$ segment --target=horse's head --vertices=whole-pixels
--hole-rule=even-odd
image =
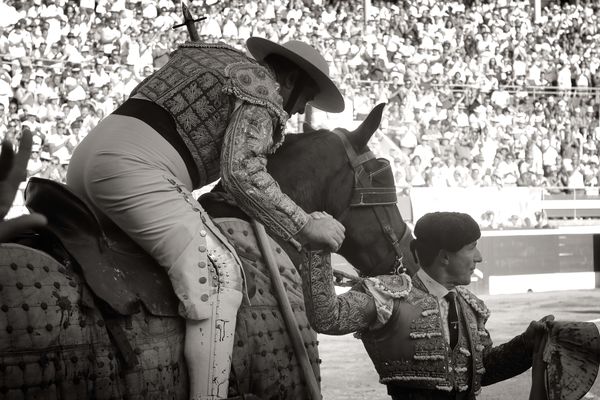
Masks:
[[[404,222],[396,205],[396,193],[393,175],[389,162],[385,159],[375,157],[368,147],[368,142],[380,125],[384,104],[377,105],[355,131],[340,129],[332,131],[322,130],[288,137],[284,146],[273,156],[269,158],[268,169],[281,186],[282,190],[308,212],[317,211],[326,211],[342,222],[346,229],[346,238],[339,252],[366,276],[391,273],[397,265],[401,254],[405,255],[403,262],[411,272],[415,270],[408,246],[411,236],[410,230]]]

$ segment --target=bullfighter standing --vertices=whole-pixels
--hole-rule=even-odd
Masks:
[[[362,280],[347,293],[336,296],[333,284],[329,253],[321,250],[304,250],[301,270],[307,314],[312,326],[317,332],[338,335],[357,332],[379,374],[381,383],[387,385],[388,393],[395,400],[436,400],[475,399],[482,385],[489,385],[518,375],[531,367],[534,346],[539,337],[547,331],[545,320],[553,320],[552,315],[531,323],[525,332],[503,345],[495,347],[485,326],[490,312],[483,302],[462,285],[468,285],[475,266],[483,260],[477,244],[480,234],[479,226],[468,214],[439,212],[425,215],[416,223],[411,247],[421,267],[412,278],[405,274],[379,276]]]

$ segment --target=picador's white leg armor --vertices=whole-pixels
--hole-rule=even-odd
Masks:
[[[79,146],[70,163],[68,181],[71,188],[96,211],[112,220],[162,266],[166,268],[175,293],[180,301],[179,314],[186,319],[187,331],[185,350],[194,399],[214,399],[227,397],[230,356],[237,312],[242,294],[243,283],[241,263],[236,262],[235,251],[196,200],[191,192],[193,185],[184,161],[176,150],[164,137],[143,121],[133,117],[113,114],[104,119]],[[217,266],[211,270],[208,255],[217,261]]]
[[[200,237],[189,244],[172,268],[170,273],[180,270],[190,270],[190,263],[199,272],[192,277],[188,277],[192,286],[196,286],[193,302],[202,302],[195,319],[186,316],[185,354],[189,375],[191,400],[211,400],[227,398],[237,312],[241,303],[243,291],[243,281],[242,268],[237,259],[210,230],[202,230]]]

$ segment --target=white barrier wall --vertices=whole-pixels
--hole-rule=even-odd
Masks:
[[[489,294],[511,294],[533,292],[545,292],[567,290],[595,289],[595,272],[556,273],[554,273],[523,275],[489,276]]]
[[[411,188],[410,193],[413,221],[418,220],[424,214],[435,211],[453,211],[467,213],[478,221],[484,213],[490,211],[494,213],[496,222],[509,220],[511,216],[516,215],[523,219],[527,217],[535,219],[535,212],[542,210],[542,188],[514,187],[505,188],[489,187],[465,188],[444,188],[427,187],[423,188]]]

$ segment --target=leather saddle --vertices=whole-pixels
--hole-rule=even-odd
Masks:
[[[46,215],[49,224],[39,232],[43,235],[49,233],[59,240],[64,248],[80,267],[86,282],[96,296],[121,315],[130,315],[138,312],[142,303],[151,314],[159,316],[177,316],[179,301],[175,294],[165,268],[160,266],[153,258],[134,242],[116,225],[106,218],[95,214],[90,207],[69,189],[66,185],[46,179],[31,177],[25,190],[25,204],[29,210]]]

